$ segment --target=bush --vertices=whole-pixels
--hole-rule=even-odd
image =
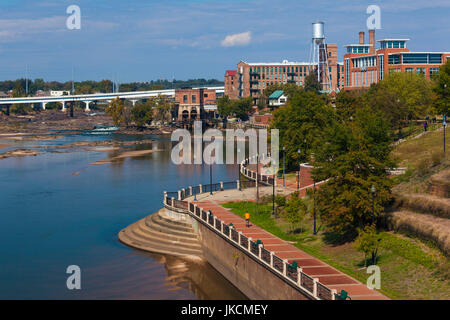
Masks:
[[[432,153],[432,165],[435,166],[439,165],[443,160],[444,159],[444,155],[443,152],[439,151],[436,151]]]
[[[363,252],[365,256],[365,264],[367,265],[368,256],[371,256],[370,260],[371,264],[376,264],[378,251],[381,239],[374,226],[367,226],[362,230],[358,228],[359,235],[355,242],[357,250]]]

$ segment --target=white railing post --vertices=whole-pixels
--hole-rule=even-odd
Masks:
[[[223,191],[224,190],[223,183],[224,182],[220,181],[220,190]]]
[[[287,276],[287,266],[288,262],[287,260],[283,260],[283,275],[286,276]]]
[[[238,243],[240,247],[241,245],[241,236],[242,232],[240,230],[238,233]]]
[[[301,268],[297,268],[297,284],[299,287],[303,287],[301,285],[301,278],[302,270]]]
[[[258,247],[258,255],[259,259],[262,259],[262,244],[259,244]]]
[[[240,190],[240,182],[241,181],[237,180],[237,190]]]
[[[228,236],[231,241],[232,241],[232,233],[233,227],[231,226],[229,226],[229,232]]]
[[[174,207],[174,200],[175,200],[173,196],[171,199],[171,206]]]
[[[332,300],[336,300],[337,290],[335,289],[331,289],[332,295]]]
[[[248,237],[248,251],[251,252],[251,242],[252,238],[250,237]]]
[[[202,192],[202,184],[199,184],[199,194],[203,193]]]
[[[178,190],[178,200],[182,200],[181,197],[181,190]]]
[[[192,196],[193,192],[192,186],[190,186],[189,189],[189,196]]]
[[[317,298],[318,297],[317,294],[317,283],[319,282],[319,278],[313,278],[313,296]]]
[[[164,203],[166,206],[167,202],[167,191],[164,191]]]
[[[270,265],[273,269],[273,254],[274,256],[273,252],[270,252]]]
[[[196,215],[197,209],[197,204],[194,204],[194,210],[193,214]]]

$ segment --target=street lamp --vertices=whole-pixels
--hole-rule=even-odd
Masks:
[[[239,185],[239,189],[237,190],[241,191],[241,163],[239,162],[238,165],[238,175]],[[239,147],[237,150],[237,160],[238,162],[240,158],[239,159],[240,149]]]
[[[446,96],[446,92],[447,84],[444,84],[444,108],[443,123],[444,141],[444,158],[445,160],[446,146],[446,139],[445,135],[446,123],[447,107]]]
[[[273,190],[272,199],[272,216],[275,216],[275,183],[276,175],[275,175],[276,173],[274,169],[273,174],[273,179],[272,183],[273,185],[272,192]],[[276,167],[276,163],[274,163],[274,167]]]
[[[300,176],[301,164],[299,163],[298,177],[297,182],[297,190],[299,193],[300,183]],[[297,151],[299,160],[300,160],[300,152],[301,152],[299,148]]]
[[[285,146],[283,146],[282,150],[283,148],[283,188],[285,188]]]
[[[314,226],[313,235],[315,235],[317,234],[316,225],[316,197],[315,199],[316,183],[314,179],[313,194],[313,212]]]
[[[372,202],[372,208],[373,214],[372,223],[375,223],[375,211],[374,202],[376,189],[374,185],[371,186]]]

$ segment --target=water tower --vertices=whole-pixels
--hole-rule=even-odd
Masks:
[[[328,58],[325,40],[324,29],[324,22],[319,21],[312,24],[313,29],[312,37],[312,41],[310,55],[310,70],[315,70],[319,82],[322,86],[322,90],[327,91],[331,91],[332,88],[331,83],[331,74],[328,63]]]

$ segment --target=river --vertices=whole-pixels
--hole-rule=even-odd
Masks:
[[[117,234],[124,227],[161,208],[163,191],[174,191],[184,186],[209,183],[209,167],[205,165],[177,166],[170,161],[171,144],[170,136],[95,134],[91,132],[80,132],[80,134],[63,134],[59,139],[48,141],[19,141],[13,143],[13,147],[33,148],[46,145],[36,157],[10,158],[0,160],[0,299],[246,299],[243,295],[207,263],[200,264],[169,256],[147,253],[127,247],[118,241]],[[80,141],[97,141],[110,139],[122,141],[152,139],[153,143],[125,147],[125,150],[160,149],[164,151],[103,165],[89,164],[116,155],[117,151],[105,152],[89,151],[78,148],[67,150],[53,147]],[[213,170],[213,181],[231,181],[238,179],[236,166],[214,165]],[[67,290],[66,283],[68,276],[66,270],[69,265],[78,265],[81,269],[81,290]],[[0,138],[0,143],[12,144]],[[1,153],[12,148],[0,149]]]

